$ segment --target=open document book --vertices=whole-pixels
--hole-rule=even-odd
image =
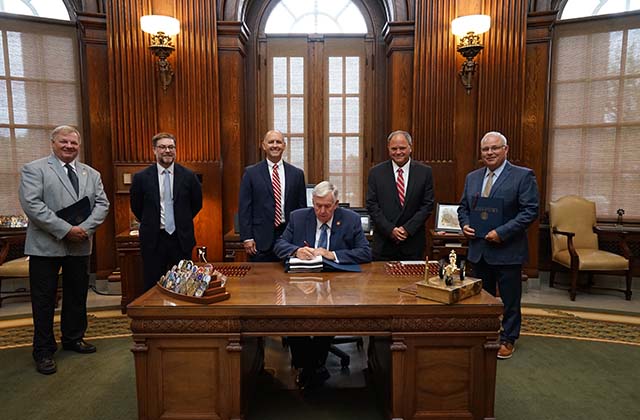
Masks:
[[[320,256],[317,256],[310,260],[303,260],[292,256],[285,264],[285,271],[291,273],[323,272],[339,271],[354,272],[361,272],[361,267],[357,264],[340,264],[324,258]]]

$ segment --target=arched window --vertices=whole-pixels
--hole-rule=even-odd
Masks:
[[[76,28],[71,22],[66,6],[61,0],[0,0],[0,91],[0,146],[4,153],[0,163],[0,216],[10,216],[23,214],[18,199],[19,172],[26,162],[51,154],[49,134],[54,127],[63,124],[79,126],[81,121],[80,83]],[[33,16],[28,19],[14,16],[16,14]]]
[[[287,141],[286,160],[304,170],[308,182],[315,183],[328,179],[339,188],[339,200],[354,207],[364,207],[364,156],[367,149],[367,117],[374,112],[366,112],[368,93],[366,88],[372,76],[373,43],[361,9],[352,0],[319,1],[307,0],[281,0],[271,8],[271,12],[264,19],[264,29],[259,48],[261,57],[267,58],[259,69],[260,91],[268,112],[261,122],[261,132],[274,128],[283,132]]]
[[[69,13],[63,1],[61,0],[0,0],[0,12],[22,15],[46,18],[69,21],[70,19]]]
[[[300,34],[315,33],[359,33],[363,34],[367,32],[367,27],[361,12],[351,0],[320,1],[316,0],[281,0],[276,6],[271,13],[265,27],[265,33],[269,34],[284,33],[296,33]]]
[[[615,218],[617,209],[624,208],[627,217],[640,219],[640,75],[640,13],[632,12],[609,16],[595,16],[602,14],[638,9],[640,1],[594,1],[577,0],[567,2],[562,18],[590,15],[594,16],[586,19],[561,20],[556,27],[552,64],[550,133],[547,199],[551,201],[568,194],[577,194],[596,202],[599,218]]]
[[[572,19],[576,18],[596,16],[626,12],[640,9],[640,1],[636,0],[568,0],[563,9],[561,15],[562,20]]]

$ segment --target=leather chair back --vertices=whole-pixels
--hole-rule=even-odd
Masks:
[[[552,231],[554,227],[561,231],[575,232],[573,240],[575,248],[580,249],[598,249],[598,241],[597,234],[593,232],[593,228],[596,224],[596,207],[595,203],[578,196],[572,195],[568,195],[550,203],[550,227]],[[561,235],[555,235],[551,234],[552,257],[558,253],[567,249],[567,238]]]

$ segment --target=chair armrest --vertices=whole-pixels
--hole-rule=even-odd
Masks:
[[[572,232],[562,231],[558,230],[557,228],[553,227],[552,229],[552,233],[566,236],[570,239],[572,239],[575,235],[576,234]]]
[[[618,231],[614,231],[602,229],[597,226],[593,226],[593,232],[597,234],[599,239],[602,236],[608,236],[617,239],[619,247],[624,257],[631,262],[633,255],[628,245],[627,240],[627,232],[622,230]]]

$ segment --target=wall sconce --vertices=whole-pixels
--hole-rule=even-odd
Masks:
[[[166,91],[167,87],[171,84],[174,73],[170,64],[166,59],[171,55],[175,48],[172,43],[171,37],[179,33],[180,29],[180,22],[173,17],[160,15],[145,15],[140,18],[141,29],[145,32],[151,34],[151,44],[149,48],[158,58],[157,64],[161,83],[163,91]]]
[[[490,26],[490,16],[486,15],[469,15],[456,18],[452,22],[452,31],[456,36],[460,37],[460,41],[457,46],[457,50],[466,60],[463,64],[459,73],[460,79],[466,90],[468,96],[472,88],[472,78],[475,72],[477,64],[474,59],[480,51],[484,48],[480,41],[479,35],[489,30]]]

